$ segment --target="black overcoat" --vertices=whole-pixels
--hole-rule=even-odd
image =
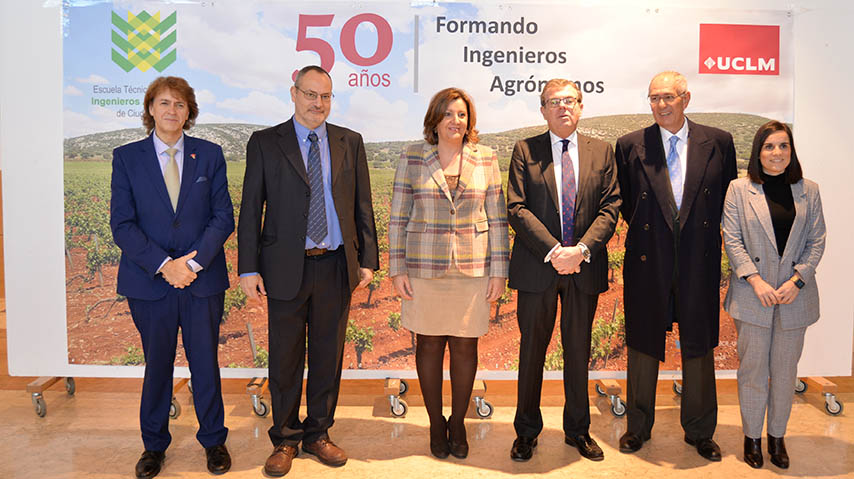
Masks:
[[[678,322],[682,349],[687,357],[700,357],[718,344],[719,332],[721,257],[721,237],[720,226],[723,203],[729,183],[738,176],[732,135],[722,130],[688,121],[689,131],[687,161],[682,203],[677,215],[666,164],[666,156],[658,124],[628,134],[618,139],[615,151],[622,199],[621,212],[628,225],[623,274],[624,284],[625,327],[628,346],[664,361],[666,332],[673,321]],[[676,294],[671,310],[671,290]]]

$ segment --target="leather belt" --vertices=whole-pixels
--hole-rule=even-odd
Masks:
[[[331,250],[324,248],[312,248],[310,249],[306,249],[305,252],[305,256],[310,257],[314,257],[323,255],[329,252],[335,250]]]

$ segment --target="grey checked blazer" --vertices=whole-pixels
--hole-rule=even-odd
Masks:
[[[806,327],[819,319],[819,295],[815,277],[815,270],[824,252],[826,233],[819,190],[816,183],[805,179],[791,185],[796,214],[782,258],[778,253],[772,222],[762,186],[745,177],[734,181],[730,184],[726,197],[722,221],[725,248],[732,270],[729,287],[724,304],[725,310],[735,319],[763,327],[771,327],[774,307],[763,307],[750,285],[744,278],[755,272],[775,289],[791,278],[796,269],[806,284],[791,304],[779,306],[783,330]]]

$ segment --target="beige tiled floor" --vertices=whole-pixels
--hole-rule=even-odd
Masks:
[[[715,438],[722,447],[724,457],[721,463],[709,463],[682,441],[677,397],[661,394],[658,399],[657,421],[652,440],[636,455],[624,455],[616,449],[618,439],[625,429],[625,420],[612,417],[605,399],[593,399],[591,432],[605,451],[605,460],[596,464],[581,458],[575,450],[563,443],[560,407],[549,406],[542,409],[546,426],[532,461],[517,464],[509,459],[509,450],[515,435],[512,426],[514,407],[502,405],[509,398],[498,398],[495,415],[489,420],[467,420],[471,452],[467,460],[438,460],[429,455],[427,418],[422,406],[413,406],[405,419],[372,418],[370,406],[340,406],[330,436],[350,454],[348,465],[334,470],[305,455],[298,456],[288,477],[333,478],[365,478],[524,477],[671,478],[755,478],[784,476],[807,477],[854,477],[854,420],[849,412],[834,418],[824,413],[821,395],[811,392],[797,398],[786,438],[793,465],[787,472],[776,468],[766,459],[765,469],[753,471],[741,460],[742,435],[738,410],[733,393],[720,394],[719,424]],[[75,397],[67,397],[58,384],[45,394],[49,410],[45,418],[36,417],[28,394],[20,390],[0,390],[0,478],[97,478],[132,477],[133,466],[142,449],[137,420],[138,392],[90,392],[79,387]],[[227,478],[263,478],[262,465],[271,448],[266,431],[272,419],[255,417],[246,394],[227,393],[225,397],[229,438],[227,443],[235,462]],[[203,451],[195,439],[196,422],[187,391],[178,395],[184,413],[170,425],[173,438],[161,478],[210,477],[205,468]],[[843,393],[839,398],[853,409],[854,393]]]

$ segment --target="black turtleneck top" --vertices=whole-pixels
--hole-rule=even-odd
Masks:
[[[795,218],[795,210],[791,187],[786,181],[786,174],[784,173],[774,176],[767,175],[764,171],[760,171],[760,177],[763,181],[763,188],[770,213],[779,256],[783,255],[789,234]]]

